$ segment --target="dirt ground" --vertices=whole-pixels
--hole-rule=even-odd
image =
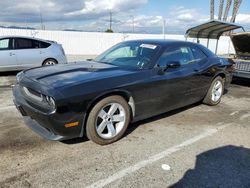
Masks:
[[[215,187],[250,187],[250,92],[249,81],[232,84],[219,105],[214,107],[198,104],[174,111],[130,125],[125,137],[113,144],[105,146],[99,146],[84,138],[75,139],[62,142],[55,142],[46,140],[33,133],[23,122],[22,118],[13,105],[11,88],[7,86],[0,86],[0,187],[113,187]]]

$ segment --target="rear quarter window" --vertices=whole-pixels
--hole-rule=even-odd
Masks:
[[[199,61],[204,59],[207,58],[207,55],[201,50],[197,47],[193,47],[191,48],[193,55],[195,61]]]
[[[40,48],[47,48],[52,45],[49,43],[40,41]]]

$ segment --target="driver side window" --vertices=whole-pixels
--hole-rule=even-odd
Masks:
[[[192,63],[194,60],[192,53],[192,52],[189,47],[184,47],[178,46],[180,47],[171,47],[166,49],[161,56],[159,60],[159,63],[160,67],[164,67],[168,64],[172,62],[178,62],[182,65],[184,65]]]

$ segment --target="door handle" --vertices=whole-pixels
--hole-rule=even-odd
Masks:
[[[15,53],[10,52],[9,55],[11,56],[15,55]]]
[[[199,70],[198,69],[194,69],[195,72],[199,72]]]

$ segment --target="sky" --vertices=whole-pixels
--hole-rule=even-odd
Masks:
[[[210,8],[210,0],[10,0],[0,0],[0,26],[7,26],[30,27],[38,29],[42,28],[41,20],[47,30],[63,30],[100,31],[105,31],[109,26],[109,20],[110,12],[112,12],[112,30],[115,32],[133,32],[133,25],[135,33],[161,33],[162,31],[163,20],[165,20],[166,29],[166,33],[179,34],[183,34],[188,28],[207,21],[209,20]],[[244,25],[246,29],[250,31],[250,0],[241,0],[243,1],[239,10],[236,23]],[[215,18],[218,12],[219,0],[215,0]],[[229,15],[229,19],[232,13],[232,6]]]

